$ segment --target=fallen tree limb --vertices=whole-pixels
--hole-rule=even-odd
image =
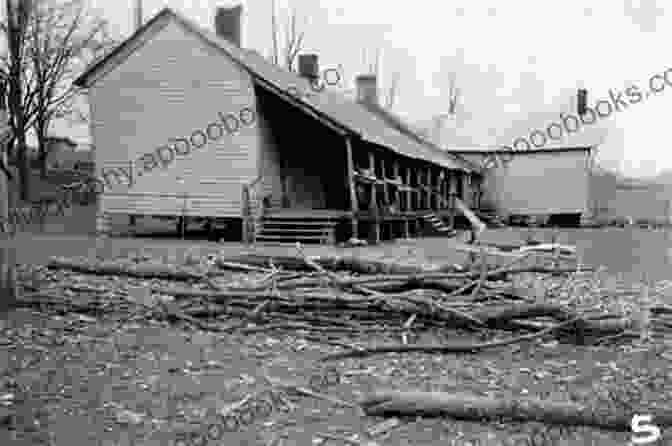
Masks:
[[[570,257],[576,255],[576,248],[572,246],[555,243],[542,243],[534,245],[523,246],[516,251],[520,253],[529,252],[538,252],[551,253],[557,252],[562,255]]]
[[[219,268],[224,269],[238,270],[243,271],[254,272],[275,273],[275,271],[271,269],[262,267],[254,266],[232,262],[219,261],[215,263]]]
[[[473,289],[470,298],[473,299],[476,297],[482,288],[487,278],[488,267],[487,262],[487,258],[484,249],[481,249],[481,273],[477,285]]]
[[[52,257],[47,265],[48,268],[55,269],[68,269],[76,272],[101,275],[121,275],[140,278],[149,278],[166,279],[178,281],[195,280],[203,280],[206,276],[189,269],[164,264],[152,263],[145,263],[137,264],[132,262],[108,261],[97,261],[70,259],[59,257]]]
[[[446,416],[458,419],[477,421],[488,420],[496,421],[507,420],[522,422],[540,422],[550,424],[572,426],[587,426],[616,431],[629,432],[631,428],[632,412],[621,409],[612,409],[593,407],[576,403],[545,400],[522,397],[511,399],[495,399],[491,396],[483,397],[465,394],[452,394],[441,392],[402,391],[387,390],[376,392],[366,397],[360,403],[367,416],[384,416],[437,417]],[[660,410],[653,409],[649,411],[653,417],[652,423],[662,428],[672,426],[672,409],[665,408]]]
[[[476,317],[458,310],[443,305],[438,302],[431,299],[424,299],[410,295],[403,295],[402,298],[417,304],[425,305],[431,313],[440,311],[444,312],[451,316],[455,319],[466,323],[470,327],[485,327],[484,323]],[[414,313],[415,316],[422,313]]]
[[[346,286],[341,283],[341,278],[336,275],[336,274],[326,271],[321,265],[304,255],[303,254],[303,259],[306,264],[316,271],[325,275],[337,286],[344,288]],[[380,293],[371,290],[366,288],[359,285],[349,285],[352,289],[361,293],[365,295],[379,295]],[[304,253],[300,250],[301,254]]]
[[[337,271],[348,271],[352,273],[363,274],[415,274],[429,272],[455,272],[456,268],[452,264],[448,265],[438,265],[432,268],[424,268],[420,266],[404,264],[396,262],[376,260],[372,260],[351,256],[345,256],[335,257],[320,257],[312,259],[324,268]]]
[[[426,272],[442,272],[455,271],[455,266],[451,265],[444,265],[433,268],[425,268],[414,265],[408,265],[396,262],[368,259],[352,256],[324,256],[309,258],[314,262],[326,270],[335,271],[347,271],[360,274],[414,274]],[[225,264],[229,263],[244,264],[258,267],[267,268],[272,264],[289,270],[300,271],[312,271],[312,267],[306,263],[302,257],[282,256],[271,256],[255,254],[247,254],[238,256],[217,258],[216,264]]]
[[[471,284],[466,284],[460,292],[455,291],[455,295],[459,294],[477,284],[481,277],[481,272],[458,273],[431,272],[412,274],[392,274],[345,278],[339,280],[339,284],[344,286],[365,285],[374,291],[374,284],[380,283],[382,287],[388,286],[392,287],[392,283],[403,286],[412,286],[418,288],[437,288],[452,292],[450,288],[462,286],[458,281],[465,279],[470,280],[477,279]],[[577,272],[576,268],[554,268],[530,267],[528,268],[499,268],[487,272],[486,278],[492,280],[505,280],[507,275],[523,273],[558,274],[569,274]],[[314,287],[321,287],[325,285],[324,279],[320,278],[297,278],[276,283],[277,289],[290,289]],[[250,287],[245,289],[260,291],[268,287]],[[591,271],[592,269],[587,268],[579,270],[579,272]],[[444,282],[454,280],[456,282]]]
[[[517,304],[504,305],[492,307],[474,312],[472,315],[487,324],[493,325],[499,322],[504,323],[514,319],[523,319],[541,317],[551,317],[557,320],[563,321],[578,317],[573,313],[561,305],[539,303],[529,304],[525,304],[515,303]]]
[[[424,345],[394,345],[355,350],[327,355],[320,359],[320,361],[338,360],[348,358],[372,356],[372,355],[386,353],[407,353],[411,352],[441,354],[448,353],[475,353],[482,350],[514,344],[519,342],[533,340],[552,333],[557,330],[581,320],[581,318],[576,318],[561,323],[535,333],[521,336],[499,341],[480,343],[455,343],[432,346]]]
[[[474,279],[480,276],[480,272],[455,272],[453,265],[446,265],[433,268],[423,268],[416,266],[349,257],[327,257],[309,260],[324,269],[347,270],[355,273],[376,274],[376,277],[339,279],[339,285],[352,286],[391,280],[413,282],[428,280],[463,279]],[[200,272],[188,268],[156,263],[136,263],[132,261],[97,261],[52,257],[47,266],[52,269],[66,269],[83,273],[103,275],[123,275],[132,277],[165,279],[178,281],[195,280],[205,280],[210,282],[207,277],[221,275],[218,271]],[[238,262],[218,260],[222,266],[266,272],[273,271],[265,268],[254,268],[267,263],[275,263],[278,258],[267,256],[237,257]],[[489,271],[486,277],[491,278],[505,273],[512,274],[523,272],[546,273],[576,273],[576,268],[544,268],[540,267],[516,268],[503,267]],[[301,278],[286,280],[278,284],[278,288],[289,289],[298,286],[321,286],[325,283],[320,277],[309,279]],[[299,257],[286,257],[281,259],[296,270],[309,271],[315,269]]]

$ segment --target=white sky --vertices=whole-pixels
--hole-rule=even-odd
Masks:
[[[386,73],[398,71],[401,77],[399,96],[394,111],[414,122],[430,120],[432,116],[447,111],[449,73],[454,72],[463,97],[458,109],[457,142],[477,144],[507,144],[537,128],[543,129],[562,113],[572,112],[574,90],[581,85],[589,90],[589,104],[609,96],[609,88],[623,91],[632,81],[646,91],[649,77],[672,67],[669,45],[672,40],[672,4],[658,0],[568,0],[558,1],[506,0],[416,0],[409,2],[385,0],[277,0],[282,19],[287,4],[295,8],[304,24],[304,50],[319,53],[321,69],[343,65],[349,80],[364,69],[362,49],[368,49],[370,58],[378,47],[382,53],[383,85]],[[602,120],[572,141],[604,142],[600,149],[600,158],[606,166],[620,167],[628,175],[652,175],[662,169],[672,168],[672,150],[669,133],[669,116],[672,109],[672,85],[663,92]],[[270,47],[270,0],[219,1],[215,0],[143,0],[145,21],[166,6],[174,8],[211,29],[215,6],[244,3],[243,47],[256,49],[266,56]],[[132,30],[132,0],[91,0],[92,5],[108,20],[115,34],[125,38]]]

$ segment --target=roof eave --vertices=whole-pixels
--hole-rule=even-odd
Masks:
[[[285,91],[260,75],[220,45],[213,42],[186,18],[170,8],[164,8],[151,19],[140,27],[131,35],[101,59],[92,63],[81,75],[76,78],[73,84],[80,88],[89,88],[95,83],[97,74],[109,64],[114,62],[114,57],[134,43],[137,38],[162,19],[170,17],[195,34],[201,37],[205,42],[215,46],[233,60],[237,61],[245,71],[249,73],[255,83],[289,103],[299,108],[342,136],[356,137],[361,140],[366,141],[369,140],[356,129],[333,118],[315,107],[308,102]],[[443,155],[455,163],[457,168],[468,172],[471,167],[467,160],[455,154],[450,155],[443,152]],[[418,156],[419,159],[436,164],[437,162]],[[470,170],[478,172],[479,168],[475,168]],[[426,142],[422,145],[428,146]]]
[[[176,18],[179,16],[170,8],[166,7],[132,33],[132,35],[125,39],[99,60],[92,62],[92,64],[84,70],[84,72],[73,81],[73,85],[80,88],[89,88],[92,84],[91,80],[94,74],[98,72],[102,68],[109,63],[114,56],[130,45],[142,34],[160,20],[167,16],[171,15]]]

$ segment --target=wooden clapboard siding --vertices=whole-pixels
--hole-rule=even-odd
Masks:
[[[589,169],[587,164],[589,152],[577,151],[568,151],[564,152],[538,153],[516,155],[511,163],[506,168],[494,170],[502,174],[503,185],[501,193],[502,206],[516,214],[540,214],[583,213],[587,211],[589,200]]]
[[[206,130],[208,124],[220,121],[218,114],[237,113],[246,106],[256,110],[256,97],[249,74],[193,34],[170,19],[161,29],[120,64],[100,78],[89,90],[93,120],[91,128],[96,148],[97,169],[135,162],[141,155],[169,142],[170,138],[188,138],[193,131]],[[183,194],[188,193],[188,214],[219,216],[241,216],[241,185],[253,181],[258,175],[258,156],[262,135],[256,122],[232,135],[225,134],[217,140],[209,140],[205,146],[175,160],[164,169],[158,168],[141,176],[137,176],[138,166],[134,167],[134,183],[131,190],[124,186],[114,187],[101,197],[101,210],[107,212],[131,213],[182,214]],[[184,185],[177,181],[180,177],[184,179]]]
[[[482,206],[492,205],[501,213],[527,215],[540,214],[587,213],[590,201],[590,182],[589,151],[546,151],[518,152],[508,164],[487,170],[485,174],[483,186],[484,192]],[[464,154],[465,158],[478,162],[484,160],[485,154]]]

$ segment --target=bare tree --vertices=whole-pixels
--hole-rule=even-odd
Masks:
[[[384,91],[384,107],[389,110],[392,109],[396,101],[397,96],[398,92],[398,86],[400,78],[400,74],[397,70],[391,74],[390,82],[388,86]]]
[[[5,90],[8,84],[3,80],[0,84],[0,178],[0,230],[4,242],[10,242],[0,248],[0,295],[4,298],[0,305],[3,307],[11,305],[16,300],[18,292],[16,284],[16,271],[15,267],[16,253],[14,243],[14,229],[10,221],[10,182],[12,178],[6,163],[7,159],[6,145],[11,136],[11,127],[8,121],[5,99]]]
[[[25,43],[26,30],[31,6],[29,1],[6,0],[6,21],[0,24],[0,30],[5,34],[9,49],[9,53],[3,55],[4,67],[1,68],[1,74],[7,81],[7,87],[9,122],[12,129],[13,138],[8,147],[15,143],[20,173],[21,198],[26,201],[29,197],[29,161],[26,153],[25,132],[28,128],[25,104],[30,101],[32,92],[25,91],[23,82]]]
[[[275,65],[279,65],[279,55],[278,40],[277,23],[276,4],[275,0],[272,0],[271,3],[272,10],[271,19],[272,41],[273,45],[272,50],[271,60]]]
[[[71,82],[83,66],[115,43],[108,35],[106,21],[94,16],[87,15],[83,0],[71,0],[66,3],[41,1],[35,3],[33,10],[32,28],[27,43],[30,49],[27,56],[34,83],[31,88],[35,93],[31,125],[36,134],[42,177],[46,176],[46,159],[48,154],[47,139],[48,129],[55,119],[64,118],[87,119],[78,105],[76,99],[80,93]]]
[[[10,182],[12,178],[8,168],[5,164],[11,142],[16,135],[21,155],[19,161],[24,173],[29,171],[28,162],[25,151],[25,133],[16,134],[16,128],[24,130],[25,120],[22,105],[24,101],[22,86],[22,59],[24,40],[24,30],[27,22],[29,3],[20,1],[6,0],[6,21],[0,24],[0,29],[5,35],[8,45],[9,53],[3,55],[6,63],[6,69],[2,73],[2,96],[0,100],[2,107],[3,124],[7,123],[11,130],[8,134],[9,139],[3,147],[2,160],[3,169],[0,185],[3,203],[1,208],[2,226],[3,236],[9,234],[9,244],[0,249],[0,293],[4,298],[1,306],[6,308],[18,299],[18,291],[16,281],[16,261],[14,243],[15,228],[9,220],[11,213],[11,197]],[[28,182],[27,175],[21,178]]]
[[[36,134],[43,175],[47,153],[46,136],[50,125],[54,119],[73,116],[85,116],[77,109],[75,98],[79,92],[72,86],[75,74],[94,58],[107,49],[114,43],[108,36],[106,22],[87,12],[85,8],[85,0],[33,0],[25,1],[7,0],[8,18],[16,17],[17,25],[12,27],[12,20],[0,23],[0,29],[12,43],[9,55],[0,56],[0,76],[7,76],[9,85],[8,106],[14,138],[14,154],[19,164],[21,200],[30,199],[30,169],[25,140],[26,134],[31,128]]]
[[[298,55],[303,48],[303,40],[306,33],[299,30],[297,19],[298,15],[296,10],[292,8],[288,13],[284,25],[284,46],[279,49],[278,42],[280,39],[280,31],[278,28],[278,19],[275,5],[275,1],[272,1],[272,27],[273,53],[271,59],[275,65],[280,65],[281,60],[284,67],[290,71],[296,71],[296,62]]]
[[[457,108],[460,98],[461,93],[461,89],[456,86],[456,78],[455,73],[451,73],[449,81],[449,90],[448,92],[449,98],[448,115],[455,116],[457,112]]]

